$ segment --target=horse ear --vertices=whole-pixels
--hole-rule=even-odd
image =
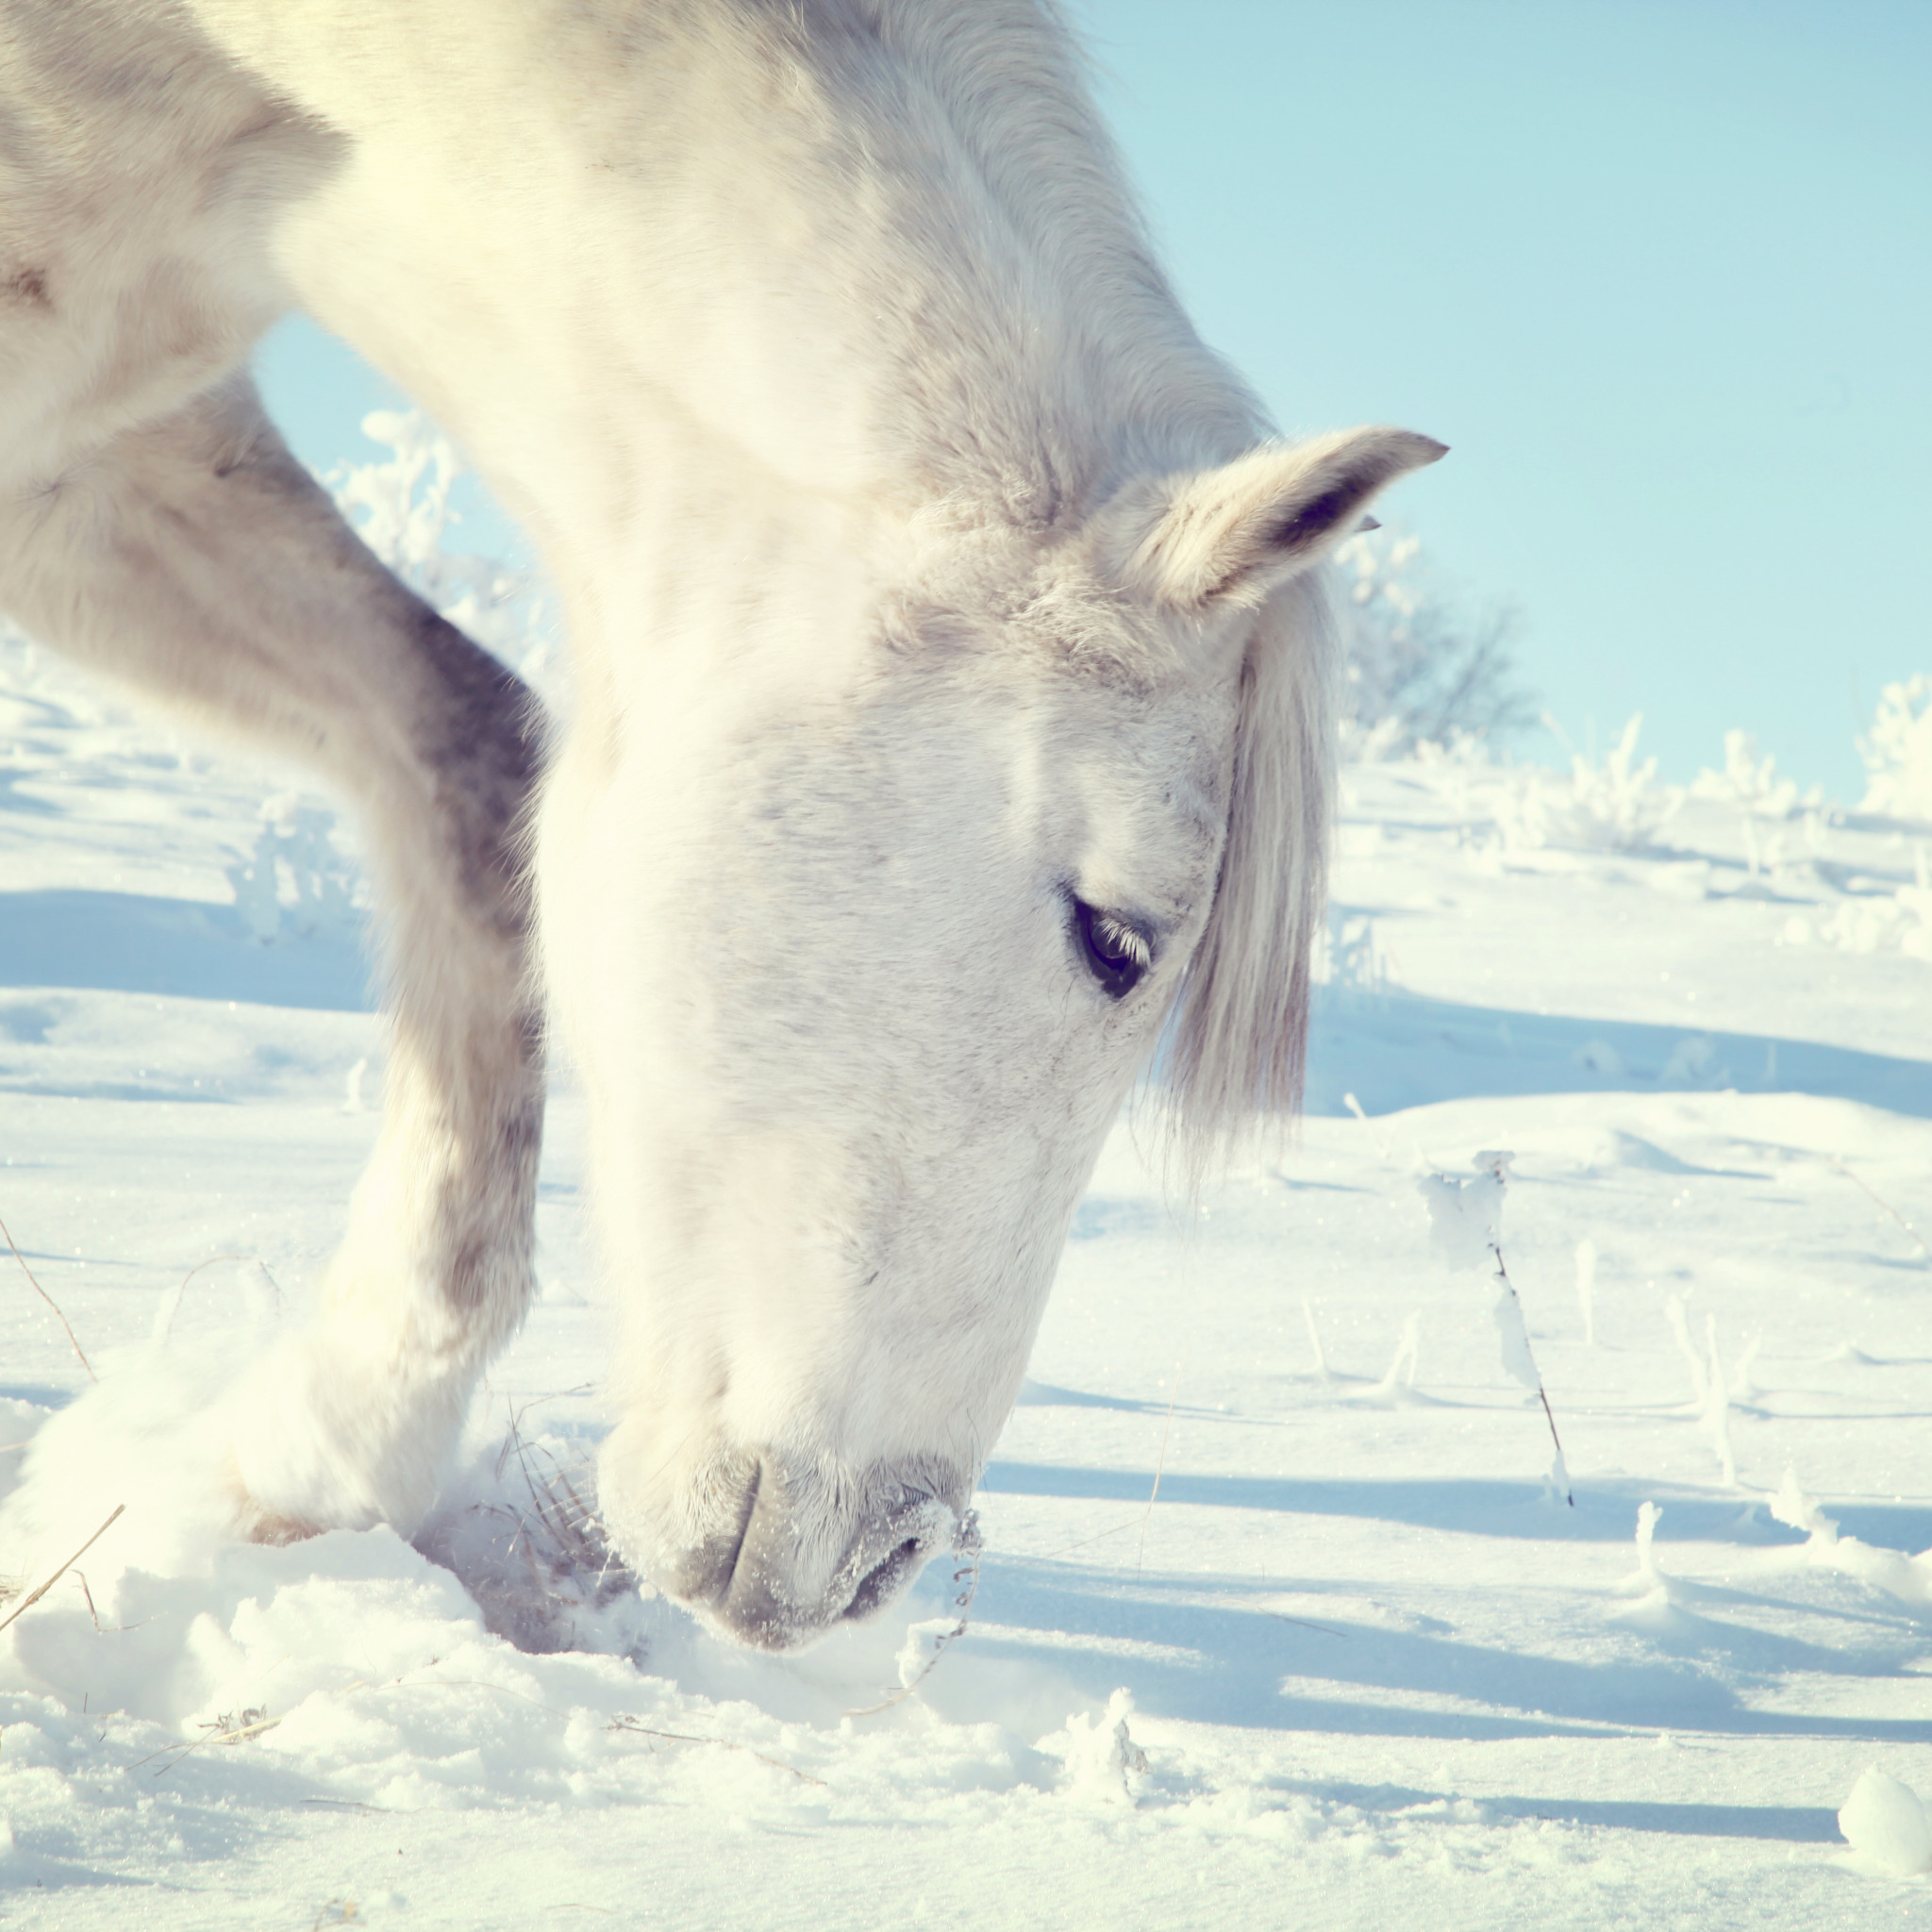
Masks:
[[[1366,427],[1255,450],[1218,469],[1140,487],[1131,502],[1117,501],[1110,518],[1114,573],[1124,588],[1171,608],[1205,611],[1216,605],[1254,607],[1278,584],[1313,564],[1363,523],[1362,510],[1378,491],[1406,473],[1440,459],[1447,446],[1423,435],[1391,427]]]

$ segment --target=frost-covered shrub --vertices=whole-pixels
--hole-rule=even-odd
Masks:
[[[253,937],[265,945],[287,934],[307,937],[331,933],[353,936],[358,928],[369,896],[354,857],[337,845],[335,815],[328,808],[291,791],[268,797],[260,808],[261,829],[252,854],[225,870],[236,904]]]
[[[374,410],[360,424],[364,434],[391,451],[388,458],[366,463],[339,462],[321,478],[347,520],[380,560],[443,616],[524,677],[551,704],[558,700],[561,673],[553,645],[547,601],[534,573],[447,547],[461,514],[452,505],[453,487],[465,471],[452,442],[418,410]]]
[[[1509,645],[1516,623],[1512,612],[1492,608],[1472,619],[1451,606],[1424,561],[1421,543],[1415,537],[1379,529],[1351,538],[1336,553],[1347,644],[1343,755],[1371,760],[1410,751],[1421,741],[1447,742],[1459,732],[1496,739],[1535,722],[1534,704],[1517,681]]]
[[[1739,728],[1724,733],[1724,768],[1721,773],[1705,768],[1690,788],[1693,798],[1736,806],[1759,818],[1787,819],[1803,809],[1816,809],[1823,802],[1822,787],[1816,786],[1801,798],[1796,782],[1775,775],[1775,758],[1769,754],[1759,757],[1754,736]]]
[[[1892,816],[1932,820],[1932,676],[1922,673],[1906,681],[1888,684],[1881,694],[1869,735],[1857,741],[1869,776],[1862,810]]]
[[[1656,783],[1656,758],[1637,763],[1636,749],[1642,720],[1640,712],[1629,719],[1617,744],[1600,762],[1573,749],[1568,778],[1528,767],[1507,772],[1491,809],[1506,846],[1516,848],[1560,846],[1603,851],[1628,851],[1646,847],[1683,803],[1680,789]],[[1546,716],[1545,723],[1561,737],[1559,727]]]
[[[1378,943],[1373,921],[1365,915],[1348,913],[1343,908],[1330,906],[1326,927],[1317,936],[1311,973],[1316,983],[1327,987],[1333,994],[1347,996],[1379,996],[1388,991],[1390,975],[1387,959]]]

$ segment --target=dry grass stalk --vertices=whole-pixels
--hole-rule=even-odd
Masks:
[[[529,1526],[533,1519],[558,1557],[576,1576],[594,1575],[593,1600],[600,1603],[634,1586],[634,1580],[617,1557],[600,1518],[579,1492],[557,1458],[541,1445],[528,1444],[520,1433],[521,1410],[512,1415],[504,1456],[514,1450],[532,1505],[521,1524],[511,1548],[523,1538],[527,1560]],[[531,1465],[532,1454],[549,1465],[549,1474],[541,1480]]]
[[[1141,1534],[1137,1551],[1137,1575],[1141,1572],[1145,1529],[1156,1503],[1163,1474],[1181,1377],[1185,1371],[1188,1357],[1184,1355],[1176,1372],[1174,1388],[1164,1419],[1162,1440],[1148,1502],[1139,1515],[1052,1553],[1050,1558],[1058,1558],[1132,1528],[1139,1528]],[[1315,1335],[1311,1313],[1309,1319],[1310,1335]],[[1326,1364],[1324,1358],[1321,1371],[1326,1375]],[[1315,1343],[1319,1354],[1320,1346],[1318,1338]]]
[[[117,1505],[113,1511],[77,1551],[50,1576],[13,1608],[5,1618],[0,1618],[0,1630],[4,1630],[48,1592],[107,1531],[125,1510],[125,1505]]]
[[[1932,1249],[1908,1221],[1857,1174],[1854,1174],[1840,1157],[1828,1163],[1836,1172],[1860,1189],[1869,1198],[1899,1225],[1915,1246],[1922,1260],[1932,1261]]]
[[[954,1557],[962,1559],[954,1574],[954,1605],[959,1614],[952,1627],[935,1639],[932,1654],[907,1682],[875,1705],[846,1711],[848,1717],[871,1716],[898,1706],[917,1690],[953,1643],[966,1632],[977,1587],[983,1541],[975,1510],[969,1509],[958,1524],[953,1542]]]
[[[33,1287],[56,1316],[67,1337],[74,1351],[90,1378],[97,1383],[98,1379],[64,1314],[32,1272],[3,1221],[0,1221],[0,1235],[4,1237],[16,1260]]]
[[[732,1740],[695,1734],[676,1733],[651,1727],[625,1714],[621,1714],[606,1726],[607,1730],[682,1742],[715,1746],[742,1753],[807,1783],[829,1790],[825,1781],[748,1746]]]
[[[529,1653],[543,1654],[578,1647],[578,1615],[597,1616],[638,1589],[635,1579],[617,1554],[596,1510],[589,1470],[567,1465],[546,1443],[525,1437],[520,1424],[529,1405],[508,1411],[507,1429],[483,1491],[435,1519],[415,1541],[420,1552],[458,1575],[481,1609],[487,1628]]]
[[[154,1774],[157,1779],[166,1775],[187,1757],[208,1745],[232,1745],[274,1728],[283,1723],[283,1717],[269,1717],[261,1707],[250,1707],[238,1714],[223,1713],[212,1722],[201,1725],[203,1736],[181,1746],[167,1746],[138,1760],[127,1768],[138,1769],[158,1757],[172,1755],[167,1762]]]

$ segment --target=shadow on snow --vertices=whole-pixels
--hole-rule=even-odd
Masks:
[[[1792,1092],[1851,1100],[1921,1118],[1932,1118],[1932,1061],[1684,1024],[1666,1025],[1491,1008],[1399,993],[1373,994],[1322,991],[1317,1000],[1309,1048],[1306,1110],[1317,1115],[1345,1115],[1345,1094],[1353,1092],[1371,1115],[1462,1098],[1555,1093],[1696,1091]]]
[[[0,987],[79,989],[235,1001],[288,1008],[360,1011],[373,1008],[370,968],[358,945],[335,935],[280,938],[266,946],[253,938],[236,908],[174,898],[78,890],[0,892]]]

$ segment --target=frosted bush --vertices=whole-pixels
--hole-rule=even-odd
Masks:
[[[265,945],[287,934],[307,937],[329,933],[355,935],[368,896],[354,858],[337,845],[335,818],[330,808],[289,791],[267,798],[260,809],[261,830],[250,856],[225,870],[237,906],[253,937]]]
[[[1776,777],[1774,756],[1758,756],[1755,737],[1740,728],[1724,733],[1724,768],[1721,773],[1705,768],[1690,788],[1692,797],[1740,807],[1748,813],[1762,818],[1786,819],[1801,809],[1816,809],[1823,802],[1822,787],[1816,786],[1801,799],[1795,780]]]
[[[1407,750],[1405,724],[1399,717],[1384,716],[1373,724],[1366,724],[1352,715],[1344,715],[1339,723],[1340,755],[1344,762],[1380,763]]]
[[[338,462],[323,478],[342,513],[379,559],[443,616],[524,677],[551,705],[561,699],[561,669],[553,647],[547,602],[533,573],[447,547],[461,514],[453,507],[452,492],[465,467],[450,441],[419,410],[374,410],[360,424],[366,437],[390,448],[390,458],[367,463]]]
[[[1315,982],[1345,994],[1375,996],[1387,992],[1390,978],[1387,960],[1378,944],[1373,921],[1364,915],[1347,913],[1342,908],[1330,907],[1326,927],[1318,937],[1311,969]]]
[[[1491,609],[1472,620],[1454,608],[1424,560],[1421,542],[1411,535],[1378,529],[1353,537],[1335,553],[1347,649],[1343,702],[1345,756],[1375,760],[1430,741],[1445,744],[1458,732],[1495,738],[1534,722],[1530,701],[1516,680],[1509,645],[1515,619],[1507,610]]]
[[[1922,673],[1906,681],[1888,684],[1881,693],[1869,735],[1857,741],[1868,774],[1868,787],[1861,809],[1891,816],[1932,820],[1932,677]]]
[[[1515,849],[1558,846],[1599,851],[1630,851],[1648,846],[1683,803],[1680,789],[1656,783],[1656,758],[1638,762],[1635,754],[1643,717],[1638,712],[1629,719],[1616,746],[1600,761],[1573,750],[1568,778],[1528,767],[1509,771],[1491,807],[1505,846]],[[1560,726],[1546,716],[1545,723],[1561,738]]]

